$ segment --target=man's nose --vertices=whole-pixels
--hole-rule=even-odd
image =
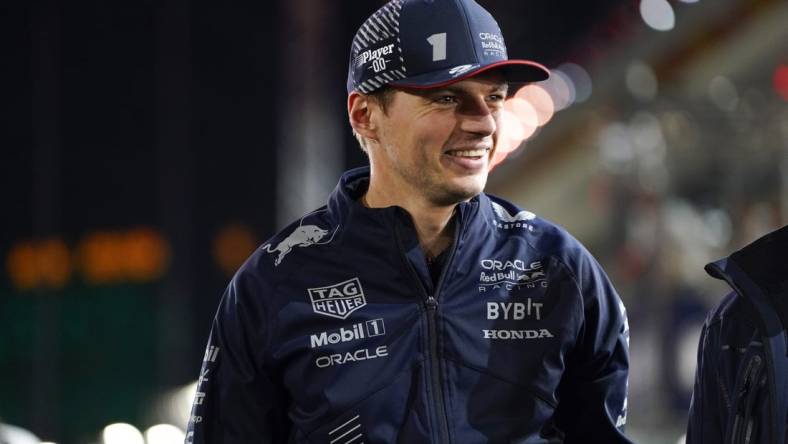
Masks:
[[[468,103],[460,110],[461,116],[461,129],[466,132],[477,134],[485,137],[494,134],[497,129],[498,123],[495,118],[497,109],[491,107],[488,103],[483,100],[476,100],[472,103]]]

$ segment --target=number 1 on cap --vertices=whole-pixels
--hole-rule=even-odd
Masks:
[[[431,44],[433,51],[433,56],[432,61],[441,61],[447,59],[446,50],[446,45],[447,33],[438,33],[432,35],[427,38],[427,41]]]

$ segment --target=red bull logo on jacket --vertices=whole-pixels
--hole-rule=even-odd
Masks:
[[[293,232],[274,247],[270,243],[263,246],[263,250],[269,253],[276,253],[277,255],[274,261],[274,265],[277,266],[281,263],[285,256],[291,252],[294,247],[307,247],[313,245],[320,245],[328,243],[333,239],[322,242],[320,242],[326,235],[329,231],[314,225],[299,225]]]

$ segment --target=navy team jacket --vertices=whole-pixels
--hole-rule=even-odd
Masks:
[[[204,443],[562,443],[629,443],[624,434],[628,369],[628,327],[623,304],[597,262],[573,237],[550,223],[497,198],[482,194],[457,206],[454,241],[437,285],[433,285],[409,214],[398,206],[371,210],[357,201],[368,185],[368,168],[347,171],[325,206],[294,223],[257,250],[232,279],[220,303],[207,346],[187,434],[187,442]]]
[[[698,362],[686,443],[691,444],[788,444],[788,335],[788,225],[759,239],[728,257],[707,265],[706,269],[713,277],[727,281],[733,290],[708,316],[702,331],[698,352]]]

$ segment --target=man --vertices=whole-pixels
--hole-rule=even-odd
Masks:
[[[328,205],[294,223],[252,255],[231,282],[220,305],[209,341],[188,434],[195,442],[428,443],[624,443],[628,365],[627,326],[622,303],[594,258],[575,240],[559,228],[507,202],[482,193],[500,130],[507,82],[529,82],[547,78],[548,70],[533,62],[508,59],[502,34],[490,14],[472,0],[392,0],[364,22],[353,40],[348,81],[349,122],[370,159],[370,167],[347,171],[330,197]]]
[[[687,439],[687,444],[734,443],[787,444],[786,425],[788,418],[788,348],[785,343],[788,324],[788,262],[785,258],[788,250],[788,225],[756,241],[726,258],[707,265],[706,270],[712,276],[726,281],[733,289],[709,315],[704,325],[699,346],[696,379],[690,411]]]

